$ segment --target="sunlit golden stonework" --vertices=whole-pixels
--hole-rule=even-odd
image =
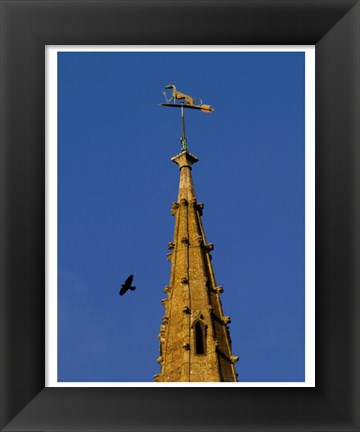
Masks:
[[[162,370],[154,379],[158,382],[237,382],[237,376],[234,363],[239,359],[232,354],[229,330],[230,317],[223,314],[220,296],[224,289],[216,284],[210,253],[213,248],[212,244],[207,242],[201,218],[204,205],[197,202],[191,174],[192,165],[199,160],[188,151],[184,150],[172,159],[180,168],[180,181],[177,202],[173,203],[171,212],[175,218],[174,240],[168,244],[169,250],[168,258],[171,263],[170,284],[163,289],[167,295],[162,302],[165,310],[159,334],[160,344],[160,354],[157,360]]]

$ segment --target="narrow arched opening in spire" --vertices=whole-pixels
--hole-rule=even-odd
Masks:
[[[195,353],[199,355],[205,354],[205,327],[198,321],[197,321],[194,328],[195,330]]]

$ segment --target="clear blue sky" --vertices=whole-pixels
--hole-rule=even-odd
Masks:
[[[200,159],[192,171],[198,201],[205,204],[203,221],[208,241],[214,243],[213,262],[217,284],[225,287],[221,298],[225,315],[231,315],[230,331],[234,355],[241,356],[236,366],[240,381],[250,382],[285,381],[304,381],[305,356],[304,335],[304,93],[304,53],[128,53],[120,52],[86,53],[66,52],[58,55],[58,381],[151,381],[160,368],[155,359],[159,356],[158,333],[164,311],[161,302],[164,286],[169,283],[170,265],[166,258],[168,242],[173,239],[174,219],[170,213],[171,203],[177,199],[179,170],[169,159],[180,152],[181,123],[179,110],[157,106],[165,100],[161,92],[170,81],[181,91],[201,99],[216,108],[212,114],[186,110],[186,131],[190,151]],[[121,283],[132,273],[137,290],[120,297],[118,293]]]

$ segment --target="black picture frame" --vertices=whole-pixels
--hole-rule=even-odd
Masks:
[[[248,431],[252,430],[275,431],[359,431],[359,113],[359,0],[219,1],[174,1],[42,0],[13,1],[1,0],[1,330],[1,431],[193,431]],[[316,388],[44,388],[45,362],[45,86],[45,45],[135,45],[139,44],[200,45],[316,45]]]

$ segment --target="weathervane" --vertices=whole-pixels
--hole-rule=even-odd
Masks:
[[[176,85],[169,83],[171,84],[166,85],[164,89],[172,89],[171,97],[168,98],[165,91],[163,91],[166,103],[160,104],[162,106],[181,108],[182,130],[182,135],[180,139],[182,148],[183,151],[187,149],[187,138],[185,134],[185,129],[184,108],[189,108],[203,111],[204,112],[210,113],[215,110],[209,105],[203,104],[201,100],[197,103],[195,103],[194,99],[190,96],[178,91],[175,86]],[[181,103],[176,103],[177,100],[181,100]]]

